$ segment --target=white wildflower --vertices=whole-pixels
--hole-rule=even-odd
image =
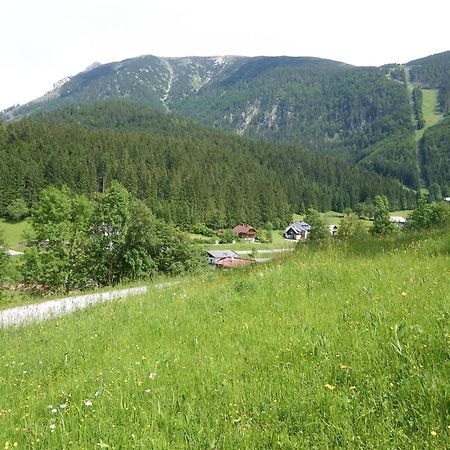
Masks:
[[[85,406],[90,407],[93,405],[92,402],[88,400],[89,401],[85,401],[84,404]]]

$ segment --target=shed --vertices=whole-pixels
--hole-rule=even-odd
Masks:
[[[208,259],[208,263],[213,265],[217,263],[217,261],[218,261],[224,258],[236,259],[240,259],[240,255],[235,252],[231,250],[209,250],[211,251],[207,251]]]
[[[401,216],[390,216],[390,222],[395,223],[399,225],[403,225],[407,222],[406,218],[405,218]]]
[[[337,225],[331,224],[333,225],[328,225],[327,228],[331,235],[333,235],[337,232],[338,228]]]

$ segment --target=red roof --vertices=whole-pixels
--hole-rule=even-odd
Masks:
[[[233,232],[237,234],[254,234],[256,233],[256,229],[250,225],[246,224],[239,224],[233,228]]]
[[[252,260],[247,259],[227,258],[223,258],[216,262],[216,265],[223,266],[221,267],[228,268],[241,267],[245,266],[250,265],[255,262]]]

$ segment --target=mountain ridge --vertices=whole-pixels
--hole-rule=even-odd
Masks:
[[[194,120],[199,123],[258,140],[293,145],[323,153],[336,155],[383,175],[395,176],[409,187],[419,189],[419,165],[417,148],[410,138],[415,132],[421,107],[414,95],[411,99],[411,89],[429,85],[439,91],[439,104],[444,112],[450,100],[450,51],[408,62],[404,65],[390,64],[379,67],[362,67],[317,57],[269,56],[250,57],[233,55],[197,57],[160,57],[148,55],[102,64],[96,64],[56,85],[54,90],[28,104],[10,109],[3,113],[3,120],[11,120],[61,108],[99,101],[123,99]]]

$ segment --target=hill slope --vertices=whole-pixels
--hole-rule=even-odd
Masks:
[[[50,449],[70,447],[75,442],[83,448],[190,448],[361,448],[432,449],[445,448],[448,436],[448,281],[441,271],[449,262],[448,234],[421,240],[402,237],[402,241],[369,240],[364,245],[293,254],[289,259],[239,273],[218,273],[192,278],[179,285],[137,298],[92,308],[66,317],[22,329],[0,330],[1,442],[18,442],[18,448]]]
[[[383,139],[399,130],[412,129],[408,93],[403,83],[386,76],[385,70],[378,68],[362,68],[324,59],[301,57],[212,57],[160,58],[153,56],[145,56],[98,66],[74,76],[40,101],[7,111],[6,117],[13,118],[70,104],[79,104],[104,99],[123,98],[186,116],[209,125],[246,135],[272,141],[299,144],[310,149],[323,150],[339,148],[359,149]]]
[[[22,196],[30,203],[35,199],[41,188],[49,184],[60,185],[65,184],[76,191],[92,194],[96,191],[101,177],[109,182],[116,179],[122,182],[130,192],[147,202],[158,215],[181,224],[206,223],[216,227],[244,222],[259,224],[269,220],[278,224],[285,224],[292,210],[302,211],[309,206],[322,210],[341,210],[346,206],[355,207],[357,203],[385,193],[390,199],[393,207],[404,208],[414,204],[414,193],[402,187],[399,182],[353,167],[348,163],[293,147],[255,142],[231,134],[205,128],[183,119],[129,103],[103,102],[64,110],[0,127],[0,210],[13,199]]]
[[[423,170],[423,176],[428,187],[434,184],[439,184],[443,195],[450,196],[450,117],[446,117],[442,122],[426,130],[420,144],[420,148]]]
[[[450,51],[441,53],[408,62],[406,65],[409,69],[412,82],[422,87],[430,89],[439,89],[439,102],[441,110],[445,114],[450,111]]]

